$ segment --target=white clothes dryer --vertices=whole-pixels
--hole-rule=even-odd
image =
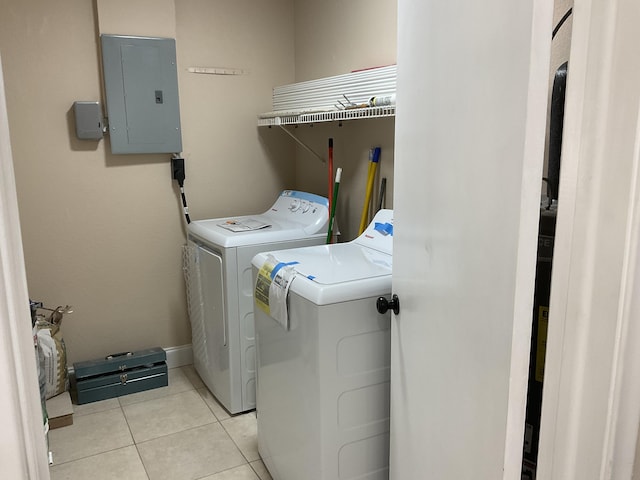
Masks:
[[[232,414],[255,408],[255,335],[253,313],[253,287],[251,275],[251,259],[260,251],[317,245],[327,242],[328,200],[322,196],[285,189],[278,197],[272,207],[262,214],[192,221],[188,226],[188,241],[185,250],[185,272],[190,320],[192,329],[192,342],[194,367],[208,388],[222,405]]]
[[[390,313],[379,314],[376,307],[377,298],[391,293],[393,210],[380,210],[362,235],[352,242],[260,253],[252,261],[253,265],[257,354],[257,417],[259,453],[275,480],[344,480],[349,479],[388,480],[389,443],[390,353]],[[280,313],[284,307],[286,314],[273,318],[273,308]],[[289,289],[286,297],[278,296],[278,289]]]

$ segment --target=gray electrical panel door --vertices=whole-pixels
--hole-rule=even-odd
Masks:
[[[104,78],[111,151],[115,154],[148,153],[180,153],[182,149],[177,76],[175,40],[167,38],[138,37],[113,35],[101,35]]]

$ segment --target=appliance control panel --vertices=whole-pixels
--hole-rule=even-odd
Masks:
[[[265,215],[275,218],[279,218],[297,222],[311,228],[315,232],[320,227],[324,226],[328,219],[328,200],[324,197],[310,193],[292,190],[284,190],[277,199],[270,209]]]
[[[296,216],[305,215],[314,215],[320,211],[328,212],[328,200],[324,197],[309,193],[290,190],[285,190],[280,195],[270,210],[270,212],[287,216],[293,214]]]
[[[390,255],[392,254],[393,248],[393,210],[389,209],[381,209],[376,214],[371,222],[364,231],[355,241],[357,243]]]
[[[314,205],[314,203],[306,200],[301,200],[295,199],[291,201],[288,208],[292,212],[296,212],[304,214],[310,211],[314,214],[314,210],[322,206]]]

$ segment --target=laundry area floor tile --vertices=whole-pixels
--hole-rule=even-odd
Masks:
[[[189,365],[181,368],[181,369],[192,384],[194,388],[198,389],[202,388],[206,388],[204,383],[199,376],[193,365]]]
[[[133,439],[123,413],[121,409],[114,409],[101,412],[77,417],[73,419],[73,424],[65,427],[50,430],[49,435],[50,449],[53,453],[55,462],[62,463],[98,454],[133,444]]]
[[[80,479],[103,480],[109,480],[117,478],[131,480],[149,480],[142,462],[138,454],[136,447],[134,445],[114,450],[108,452],[53,466],[50,468],[51,480],[71,480]]]
[[[206,477],[201,480],[260,480],[259,478],[250,466],[245,465],[238,467],[234,468]]]
[[[151,480],[176,480],[199,479],[207,475],[220,472],[247,463],[237,447],[225,432],[220,423],[211,424],[163,437],[137,445],[139,452]]]
[[[182,368],[170,369],[168,372],[168,386],[157,388],[123,396],[118,398],[120,405],[124,407],[125,406],[146,401],[160,398],[194,389],[193,385],[184,372]]]
[[[206,388],[192,366],[169,369],[169,386],[127,396],[74,406],[73,425],[52,430],[49,434],[49,448],[53,455],[54,464],[50,468],[51,480],[123,480],[272,480],[257,452],[256,421],[255,411],[231,416]]]
[[[198,392],[214,414],[217,418],[217,419],[221,421],[226,419],[231,418],[231,416],[211,393],[207,388],[199,388]]]
[[[273,480],[272,477],[264,464],[261,459],[250,463],[251,466],[258,476],[260,480]]]
[[[179,432],[183,430],[218,421],[199,395],[194,390],[181,393],[122,407],[133,436],[136,443]]]
[[[257,420],[254,411],[245,415],[233,417],[222,421],[222,425],[227,432],[239,448],[244,456],[249,462],[254,461],[259,459],[257,443]]]
[[[74,418],[83,415],[87,415],[120,408],[120,404],[117,398],[112,398],[104,400],[85,404],[81,405],[73,405],[73,412]]]

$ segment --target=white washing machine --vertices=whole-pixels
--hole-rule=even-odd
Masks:
[[[231,414],[254,409],[256,405],[255,380],[255,335],[253,312],[253,285],[251,275],[251,259],[260,251],[317,245],[327,242],[328,202],[326,198],[305,192],[284,190],[270,209],[261,214],[194,221],[188,225],[188,241],[185,250],[185,272],[193,348],[194,366],[207,387]]]
[[[390,313],[378,314],[375,301],[381,296],[388,296],[391,291],[393,211],[381,209],[362,235],[352,242],[257,254],[252,261],[255,286],[255,311],[257,354],[257,416],[259,452],[274,480],[388,480],[389,450]],[[277,295],[278,290],[288,290],[287,299]],[[272,316],[272,308],[279,312],[277,319]]]

